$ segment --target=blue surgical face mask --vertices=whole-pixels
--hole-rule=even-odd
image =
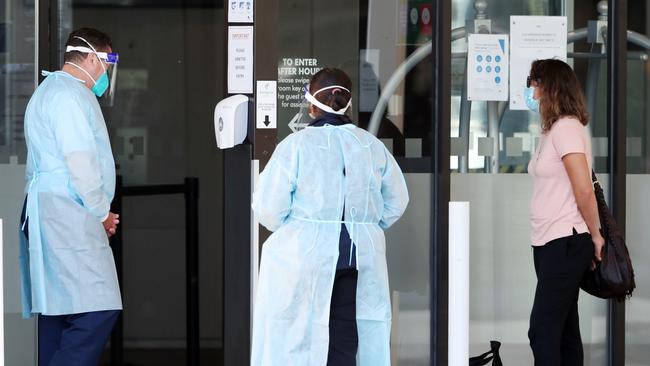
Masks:
[[[527,106],[530,110],[535,112],[539,112],[539,100],[535,99],[534,98],[535,91],[535,87],[528,87],[524,89],[524,99]]]
[[[108,72],[105,70],[101,75],[97,81],[95,81],[95,83],[91,90],[98,97],[100,97],[105,93],[109,86],[109,83]]]
[[[66,62],[66,64],[73,66],[77,68],[83,72],[92,80],[94,84],[91,90],[97,97],[101,97],[105,92],[109,85],[108,73],[105,68],[104,71],[97,80],[92,77],[89,72],[80,66],[72,62]]]

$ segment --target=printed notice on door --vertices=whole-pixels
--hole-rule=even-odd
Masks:
[[[257,80],[256,97],[255,99],[256,103],[256,127],[259,129],[273,129],[277,128],[277,81],[273,80]]]
[[[554,58],[564,61],[567,59],[567,18],[560,16],[510,16],[511,53],[510,62],[510,110],[527,110],[523,95],[532,62],[536,60]]]
[[[468,38],[468,73],[467,92],[468,100],[475,101],[508,101],[508,74],[509,70],[508,65],[508,35],[486,34],[470,34]]]
[[[228,93],[233,94],[253,94],[253,26],[228,26]]]
[[[318,59],[311,57],[281,57],[278,67],[278,103],[279,109],[278,116],[282,122],[287,121],[286,125],[279,127],[280,136],[287,135],[291,132],[295,132],[305,128],[311,119],[308,115],[304,115],[308,110],[301,110],[302,103],[304,98],[305,88],[308,84],[312,76],[322,69]],[[285,131],[286,127],[291,131]]]

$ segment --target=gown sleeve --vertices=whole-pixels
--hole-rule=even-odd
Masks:
[[[261,224],[271,231],[275,231],[281,226],[290,214],[293,195],[296,187],[298,172],[298,150],[294,140],[293,136],[289,136],[277,146],[275,151],[269,162],[260,176],[254,191],[252,208],[253,208],[255,216]]]
[[[26,160],[26,168],[25,179],[27,184],[25,193],[28,193],[27,190],[29,186],[29,182],[33,179],[34,175],[34,167],[32,153],[28,148]]]
[[[81,198],[84,207],[94,216],[103,221],[107,218],[110,208],[110,199],[103,189],[103,183],[94,134],[90,125],[88,109],[90,107],[85,108],[72,96],[61,93],[53,98],[51,118],[51,124],[56,144],[69,172],[72,185]]]
[[[385,160],[386,161],[382,177],[381,192],[384,202],[383,213],[379,225],[384,230],[393,225],[403,214],[409,202],[408,190],[401,170],[399,166],[390,152],[384,148]]]

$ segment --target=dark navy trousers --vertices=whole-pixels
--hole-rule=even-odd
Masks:
[[[100,311],[57,316],[38,316],[38,323],[39,366],[96,366],[99,362],[108,338],[117,319],[120,311]]]
[[[351,268],[337,270],[336,272],[332,295],[329,325],[329,346],[327,366],[355,366],[358,343],[358,336],[356,320],[356,292],[358,273],[357,269]]]

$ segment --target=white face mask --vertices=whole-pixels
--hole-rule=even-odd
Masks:
[[[325,112],[334,114],[339,115],[345,115],[346,111],[351,107],[352,102],[351,97],[348,103],[345,107],[339,110],[335,110],[328,106],[322,103],[315,98],[317,94],[325,90],[334,89],[338,88],[346,91],[350,94],[350,90],[342,86],[338,85],[334,85],[332,86],[324,87],[311,94],[308,88],[306,88],[305,93],[305,98],[312,104]],[[310,118],[315,118],[310,112]]]

